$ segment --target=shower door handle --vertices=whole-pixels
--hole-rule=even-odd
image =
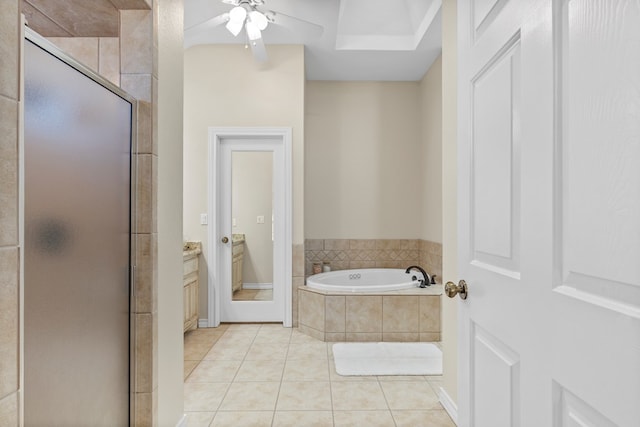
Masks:
[[[225,244],[229,242],[229,238],[225,236],[221,238],[221,240],[223,244]]]

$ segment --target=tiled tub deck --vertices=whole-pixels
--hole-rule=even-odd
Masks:
[[[366,293],[342,293],[321,291],[302,286],[298,287],[299,331],[325,342],[401,341],[406,342],[421,342],[440,341],[441,333],[441,299],[443,287],[439,284],[422,289],[418,288],[388,292]]]

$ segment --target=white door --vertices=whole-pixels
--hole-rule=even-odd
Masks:
[[[213,269],[211,296],[214,296],[214,326],[221,322],[281,322],[286,326],[291,326],[291,219],[290,170],[287,159],[288,133],[271,135],[269,131],[223,131],[216,129],[212,137],[215,160],[215,191],[212,208],[214,220],[210,235],[215,247],[216,265]]]
[[[459,426],[491,427],[536,426],[640,427],[640,2],[631,0],[467,0],[458,2],[459,88],[459,275],[468,283],[468,299],[459,301]]]

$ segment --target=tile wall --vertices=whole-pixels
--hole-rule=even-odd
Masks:
[[[305,276],[311,275],[313,263],[320,262],[329,262],[332,270],[339,270],[365,268],[405,268],[411,265],[420,265],[430,274],[436,274],[436,281],[440,284],[442,273],[442,244],[419,239],[306,239],[305,244]]]
[[[0,425],[18,426],[19,410],[18,396],[20,360],[19,353],[19,279],[20,271],[18,243],[18,145],[19,75],[20,18],[18,0],[7,0],[2,2],[0,13],[0,87]]]
[[[431,290],[417,290],[411,295],[331,295],[302,288],[298,290],[300,308],[299,331],[320,340],[329,342],[398,341],[404,342],[433,341],[440,341],[441,322],[440,317],[440,307],[441,295],[420,295],[421,292],[431,292]]]
[[[55,44],[138,99],[138,117],[137,150],[133,159],[137,166],[136,211],[134,253],[136,260],[136,300],[134,304],[133,322],[135,332],[133,425],[152,426],[157,424],[157,230],[156,222],[157,160],[156,130],[157,126],[156,90],[157,86],[157,35],[155,29],[157,7],[155,3],[153,10],[120,10],[120,37],[51,39]],[[20,20],[20,0],[3,1],[0,13],[0,55],[2,62],[0,69],[0,425],[15,426],[19,424],[18,377],[20,367],[19,346],[19,279],[20,271],[18,249],[18,139]]]

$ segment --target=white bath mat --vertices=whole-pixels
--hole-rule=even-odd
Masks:
[[[437,346],[431,343],[378,342],[376,343],[337,343],[333,345],[333,352],[337,374],[344,376],[377,375],[442,375],[442,352]]]

